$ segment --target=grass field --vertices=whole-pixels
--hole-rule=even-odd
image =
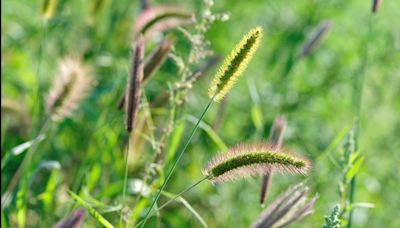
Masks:
[[[309,187],[307,197],[287,207],[292,211],[317,196],[312,212],[289,226],[298,227],[336,227],[325,220],[337,205],[341,206],[338,218],[342,227],[399,227],[400,177],[397,167],[400,162],[400,2],[396,0],[375,1],[315,0],[280,1],[264,0],[238,1],[221,0],[187,1],[181,0],[151,1],[71,0],[1,1],[2,34],[1,119],[1,160],[2,226],[9,227],[98,227],[250,227],[272,203],[290,187],[302,182]],[[216,156],[229,153],[237,144],[273,143],[276,132],[281,133],[282,148],[276,150],[289,151],[288,160],[292,155],[311,162],[310,170],[303,175],[284,171],[297,171],[288,163],[272,163],[256,155],[261,152],[268,157],[268,151],[256,151],[252,161],[239,158],[226,164],[233,180],[214,184],[211,176],[204,177],[208,162]],[[264,205],[259,204],[262,177],[271,167],[275,170]],[[263,37],[247,35],[248,43],[231,56],[235,61],[224,60],[246,34],[255,27],[261,27]],[[237,81],[217,103],[210,89],[214,84],[217,95],[237,76]],[[182,191],[203,178],[200,183],[161,209],[156,209]],[[274,121],[280,116],[286,131],[278,131]],[[225,77],[213,79],[221,66],[226,68]],[[279,216],[274,228],[288,220],[290,213],[285,217]],[[161,50],[153,59],[156,63],[149,61],[157,47]],[[120,98],[125,96],[124,108],[118,109]],[[246,55],[246,51],[254,51],[252,58]],[[247,67],[239,76],[239,66]],[[374,3],[381,4],[372,13]],[[241,178],[254,171],[255,176]],[[250,44],[260,41],[257,49]],[[134,129],[129,134],[127,124]],[[139,56],[142,47],[144,58]]]

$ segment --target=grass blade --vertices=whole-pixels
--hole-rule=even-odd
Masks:
[[[78,195],[71,191],[68,191],[69,194],[75,201],[86,209],[87,209],[90,215],[92,216],[100,223],[105,227],[110,228],[114,228],[114,226],[107,220],[96,210],[80,197]]]

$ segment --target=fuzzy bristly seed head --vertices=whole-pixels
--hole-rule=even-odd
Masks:
[[[144,66],[143,68],[144,50],[144,42],[142,37],[139,37],[136,43],[135,48],[133,55],[133,62],[132,62],[130,74],[127,86],[125,99],[126,101],[126,127],[129,134],[133,130],[136,116],[138,110],[140,98],[141,90],[141,85],[143,78]]]
[[[283,152],[279,152],[266,143],[258,143],[260,144],[240,145],[230,149],[225,153],[217,155],[209,164],[207,169],[203,172],[212,182],[216,183],[248,176],[263,175],[270,173],[271,169],[286,172],[305,174],[308,172],[310,165],[309,161]]]
[[[242,39],[231,52],[225,60],[215,76],[212,82],[208,93],[210,98],[212,98],[216,101],[220,101],[224,97],[234,84],[246,68],[254,53],[257,49],[263,36],[263,32],[261,27],[256,27],[247,34]]]
[[[313,207],[317,199],[317,195],[310,199],[307,198],[309,188],[301,183],[290,188],[284,193],[280,196],[264,211],[260,217],[252,226],[254,228],[279,227],[286,227],[291,224],[302,219],[304,217],[312,213],[313,211]]]
[[[46,99],[46,110],[53,120],[58,121],[70,116],[77,107],[80,102],[88,93],[91,87],[92,81],[90,74],[90,69],[86,66],[84,66],[82,62],[76,59],[70,58],[66,58],[60,62],[58,73],[56,77],[53,81],[53,85]]]
[[[179,6],[174,6],[162,5],[160,6],[153,6],[143,10],[140,14],[136,19],[135,26],[135,37],[143,35],[145,39],[152,37],[156,33],[165,31],[169,29],[176,28],[180,26],[184,26],[195,22],[195,18],[193,13]]]
[[[142,84],[145,84],[149,79],[152,74],[159,69],[159,68],[165,61],[171,49],[174,42],[174,41],[173,37],[169,36],[164,40],[163,40],[155,50],[146,61],[144,65],[143,76]],[[126,91],[123,96],[121,96],[118,102],[118,107],[117,105],[118,110],[122,110],[125,104],[125,97]]]

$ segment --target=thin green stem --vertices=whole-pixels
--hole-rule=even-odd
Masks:
[[[161,193],[164,189],[177,165],[179,162],[183,154],[186,150],[192,139],[194,135],[194,134],[198,128],[200,123],[213,102],[214,98],[211,98],[209,102],[202,113],[195,126],[192,130],[188,139],[182,150],[181,150],[173,164],[172,168],[171,168],[166,177],[164,182],[161,187],[157,193],[155,198],[152,203],[145,216],[142,225],[139,227],[143,228],[149,216],[151,211],[160,197]]]
[[[174,197],[169,200],[165,203],[159,207],[158,206],[157,211],[159,211],[163,208],[177,199],[187,192],[189,191],[201,183],[209,178],[207,175],[206,177],[205,177],[188,187],[184,190],[182,191]]]
[[[174,197],[169,200],[159,207],[157,208],[156,212],[158,212],[165,207],[179,198],[184,194],[192,189],[201,183],[209,178],[209,176],[206,176],[188,187],[182,191]],[[136,225],[138,226],[144,223],[145,220],[143,220]]]
[[[119,227],[121,227],[123,214],[123,210],[125,202],[126,193],[126,189],[128,176],[128,166],[129,156],[129,152],[131,145],[131,135],[129,135],[128,144],[128,148],[126,149],[125,156],[125,163],[124,180],[123,184],[122,201],[122,206],[121,210],[119,223]]]
[[[368,60],[368,44],[370,43],[370,39],[372,31],[372,13],[371,11],[368,21],[368,29],[366,43],[364,46],[363,57],[358,77],[356,79],[354,90],[354,98],[355,98],[354,102],[356,123],[355,126],[355,151],[359,151],[359,143],[360,123],[361,111],[362,99],[363,87],[364,89],[365,72]],[[354,201],[355,196],[356,182],[356,176],[354,176],[350,182],[349,199],[349,204],[352,205]],[[353,209],[350,209],[349,213],[349,217],[347,227],[351,228],[352,225]]]

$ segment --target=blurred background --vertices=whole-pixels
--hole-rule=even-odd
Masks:
[[[397,168],[400,164],[400,23],[400,1],[384,0],[377,14],[371,15],[371,1],[319,0],[278,1],[266,0],[237,1],[215,0],[211,12],[229,15],[229,20],[217,20],[204,35],[215,56],[224,57],[249,30],[258,25],[264,28],[264,39],[244,74],[223,102],[214,104],[204,120],[167,187],[167,191],[176,193],[202,178],[202,170],[214,154],[238,143],[268,140],[274,118],[281,114],[287,119],[288,125],[283,144],[288,148],[308,157],[314,163],[309,177],[275,174],[266,205],[290,186],[303,180],[310,186],[311,192],[319,195],[314,214],[297,223],[294,227],[317,227],[323,224],[324,218],[340,200],[338,189],[342,171],[335,165],[335,160],[340,160],[344,132],[351,128],[355,120],[354,109],[354,82],[365,59],[364,88],[362,96],[359,149],[366,158],[358,174],[355,201],[372,203],[376,207],[371,209],[361,208],[354,210],[353,227],[398,227],[400,223],[398,215],[400,176]],[[111,210],[120,201],[124,169],[124,148],[128,140],[124,124],[124,113],[117,110],[117,103],[126,86],[130,63],[133,25],[140,10],[140,2],[123,0],[58,1],[52,17],[45,21],[42,11],[43,1],[14,0],[1,2],[2,34],[1,38],[2,58],[1,92],[2,100],[2,148],[2,195],[22,160],[24,154],[10,155],[13,148],[35,137],[44,121],[44,100],[57,73],[59,60],[67,56],[78,56],[93,69],[93,77],[96,83],[90,94],[71,117],[53,125],[33,156],[38,164],[30,183],[27,217],[27,227],[44,227],[55,224],[75,207],[66,190],[84,191],[85,195],[109,221],[118,221],[119,215]],[[203,183],[183,196],[211,227],[247,227],[256,220],[263,208],[258,205],[261,177],[257,177],[214,186],[210,183]],[[185,105],[180,109],[171,138],[166,141],[165,151],[167,159],[184,143],[195,121],[208,102],[207,90],[217,67],[213,67],[196,81],[185,96]],[[172,58],[168,59],[144,86],[143,94],[150,103],[158,96],[179,80],[179,68]],[[174,203],[163,210],[161,220],[165,227],[202,227],[192,214],[181,203]],[[154,153],[149,142],[132,152],[129,166],[129,183],[142,179],[146,163]],[[305,43],[325,20],[333,23],[322,41],[309,55],[300,59],[295,59]],[[204,1],[175,0],[161,1],[151,0],[150,5],[177,5],[195,13],[197,20],[206,14]],[[186,60],[192,44],[178,28],[169,31],[175,38],[174,53]],[[1,214],[9,226],[15,227],[18,219],[16,204],[13,200]],[[168,111],[168,105],[151,110],[156,126],[159,131]],[[162,36],[158,35],[146,45],[146,54],[150,53]],[[83,227],[97,226],[96,220],[87,215]],[[128,196],[135,197],[134,187],[129,185]],[[195,31],[195,25],[188,25],[187,31]],[[4,104],[11,104],[14,109],[10,110]],[[56,167],[49,165],[49,161],[56,162]],[[156,224],[153,218],[148,225]],[[194,63],[193,69],[202,65]]]

